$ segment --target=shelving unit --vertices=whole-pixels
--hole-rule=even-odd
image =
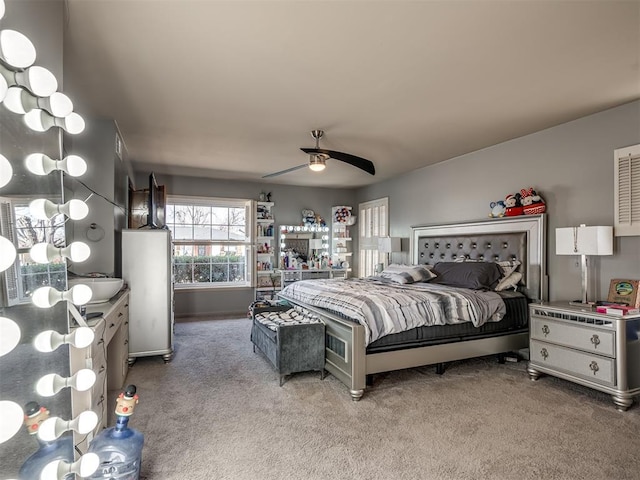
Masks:
[[[255,300],[272,298],[276,291],[280,290],[280,276],[277,271],[276,230],[275,225],[274,206],[274,202],[256,201],[256,242],[255,281]]]
[[[340,278],[341,273],[344,278],[348,277],[351,271],[352,255],[352,239],[350,229],[355,223],[355,217],[351,215],[352,206],[332,206],[331,220],[332,224],[331,231],[331,256],[333,268],[333,278]]]

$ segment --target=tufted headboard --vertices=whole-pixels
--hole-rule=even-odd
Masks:
[[[527,296],[534,300],[547,300],[546,251],[546,231],[545,214],[502,218],[490,220],[441,225],[412,226],[411,255],[414,264],[433,264],[445,261],[449,262],[459,260],[463,255],[466,259],[485,261],[520,260],[521,264],[518,270],[523,274],[522,287]]]

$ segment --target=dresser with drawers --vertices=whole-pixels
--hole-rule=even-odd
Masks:
[[[530,359],[527,370],[531,379],[536,380],[543,374],[548,374],[610,394],[617,409],[623,411],[629,408],[633,402],[633,397],[640,394],[640,315],[632,316],[618,316],[598,313],[588,308],[573,306],[566,302],[550,302],[530,304]]]

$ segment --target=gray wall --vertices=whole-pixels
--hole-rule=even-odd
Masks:
[[[351,189],[312,188],[210,179],[198,177],[155,175],[159,185],[164,185],[168,195],[183,195],[234,198],[258,199],[260,192],[271,192],[271,199],[275,204],[274,211],[276,228],[284,224],[299,225],[302,220],[301,210],[307,208],[319,213],[330,226],[331,214],[331,207],[335,205],[355,205],[356,191]],[[253,288],[235,288],[208,290],[188,289],[175,289],[175,317],[201,315],[226,316],[245,312],[253,299]],[[144,188],[147,182],[148,175],[152,170],[153,166],[136,166],[136,188]]]
[[[358,203],[388,195],[390,212],[390,235],[409,238],[411,225],[454,222],[486,218],[490,212],[489,203],[528,187],[533,186],[547,203],[548,234],[547,253],[550,299],[576,299],[580,297],[581,287],[580,269],[576,262],[577,256],[555,256],[555,228],[580,225],[613,225],[614,217],[613,149],[640,143],[640,100],[627,104],[421,169],[391,180],[360,189],[358,193]],[[640,237],[616,237],[614,247],[614,256],[589,258],[593,262],[590,270],[592,298],[606,299],[610,278],[640,279]],[[409,254],[402,253],[403,261],[409,262]],[[395,261],[402,260],[396,253]]]
[[[73,223],[72,240],[85,242],[90,246],[92,254],[87,261],[70,265],[69,269],[74,273],[81,274],[99,272],[119,277],[121,273],[121,230],[126,227],[126,215],[128,203],[128,176],[127,167],[128,161],[126,148],[122,147],[122,159],[115,154],[115,138],[118,133],[115,121],[108,119],[87,118],[85,131],[79,136],[65,135],[65,153],[79,155],[87,161],[88,171],[77,180],[73,178],[65,177],[65,190],[71,191],[74,198],[88,199],[89,215],[84,219]],[[104,237],[98,241],[93,241],[94,236],[88,235],[90,225],[94,223],[104,232]]]

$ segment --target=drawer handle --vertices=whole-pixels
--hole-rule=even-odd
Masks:
[[[109,328],[113,328],[115,325],[115,323],[111,323],[109,327]]]
[[[125,307],[126,308],[130,305],[127,303],[124,305]]]
[[[546,325],[543,325],[541,330],[545,337],[550,333],[550,331],[549,327],[545,324]]]
[[[596,347],[601,343],[598,335],[595,334],[591,337],[590,341],[594,346],[594,348],[598,348]]]
[[[540,352],[541,357],[542,355],[543,360],[546,360],[548,358],[549,354],[546,348],[542,348]]]
[[[118,317],[119,317],[123,316],[123,312],[119,312]]]
[[[124,343],[124,345],[127,345],[128,344],[128,340],[125,340]]]
[[[589,366],[590,370],[592,371],[595,376],[598,371],[599,371],[599,367],[596,361],[592,361]]]

